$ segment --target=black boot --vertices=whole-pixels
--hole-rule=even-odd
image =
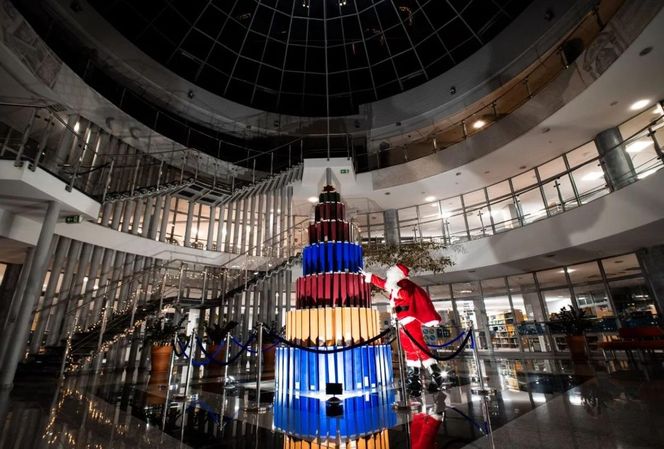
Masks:
[[[408,395],[415,398],[419,398],[421,396],[422,384],[420,378],[420,368],[414,367],[407,367],[407,381],[406,388]]]
[[[444,389],[444,385],[446,381],[442,371],[438,364],[433,364],[428,368],[432,381],[429,386],[429,391],[439,391]]]

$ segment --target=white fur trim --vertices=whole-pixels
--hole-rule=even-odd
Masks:
[[[427,322],[423,324],[423,326],[430,327],[438,325],[440,322],[439,320],[435,320],[433,321]]]
[[[429,359],[424,360],[421,362],[423,367],[428,368],[436,364],[437,362],[436,360],[432,358],[427,358]]]
[[[364,272],[364,282],[367,283],[371,283],[372,281],[372,273],[366,272]]]
[[[401,325],[406,325],[416,320],[415,319],[415,318],[411,316],[407,316],[409,317],[405,317],[399,321]]]
[[[409,367],[416,367],[418,368],[422,366],[422,362],[419,360],[406,360],[406,366]]]
[[[444,414],[442,413],[438,414],[435,410],[431,410],[428,414],[431,418],[438,421],[442,421],[444,417]]]

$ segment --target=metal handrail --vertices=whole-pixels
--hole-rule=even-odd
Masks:
[[[664,115],[654,119],[634,133],[606,151],[604,155],[598,155],[584,162],[568,168],[564,171],[540,180],[529,186],[495,197],[484,203],[478,203],[463,207],[461,211],[446,216],[423,221],[416,218],[407,219],[400,223],[400,228],[414,225],[448,221],[452,218],[471,214],[508,200],[513,200],[517,202],[519,197],[530,192],[537,190],[546,185],[587,166],[599,163],[610,154],[616,151],[621,151],[623,147],[632,141],[648,137],[653,138],[655,149],[657,155],[651,159],[634,168],[634,174],[625,174],[625,179],[629,179],[628,176],[635,176],[638,180],[638,175],[648,172],[663,164],[652,161],[663,161],[662,150],[651,134],[664,126]],[[422,203],[402,208],[420,207],[443,202],[464,196],[481,189],[471,191],[427,203]],[[591,196],[606,188],[606,184],[601,187],[597,187],[578,194],[578,199]],[[532,168],[482,188],[486,189],[492,186],[506,182],[532,170]],[[526,215],[501,222],[493,222],[494,226],[498,224],[518,222]],[[492,227],[490,225],[477,228],[467,228],[468,232]],[[551,206],[544,205],[542,217],[547,216],[546,210],[551,210]],[[589,143],[587,142],[563,154],[567,154]],[[384,223],[371,223],[372,227],[381,227]],[[373,213],[358,214],[367,216],[381,212],[376,210]],[[539,165],[544,165],[560,157],[556,157]],[[577,196],[564,202],[577,201]]]

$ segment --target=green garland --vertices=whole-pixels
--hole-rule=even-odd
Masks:
[[[440,255],[439,251],[446,249],[445,245],[441,243],[428,241],[416,241],[418,242],[405,243],[398,245],[379,244],[379,245],[364,246],[365,261],[367,265],[373,265],[392,266],[397,263],[401,263],[409,267],[412,271],[419,272],[425,272],[442,273],[448,267],[454,264],[448,256]]]

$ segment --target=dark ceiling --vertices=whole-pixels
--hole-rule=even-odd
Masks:
[[[242,104],[268,111],[305,116],[336,116],[357,113],[359,105],[391,96],[418,85],[448,70],[474,53],[508,25],[533,0],[158,0],[89,0],[95,9],[126,37],[146,53],[184,78],[212,92]]]

